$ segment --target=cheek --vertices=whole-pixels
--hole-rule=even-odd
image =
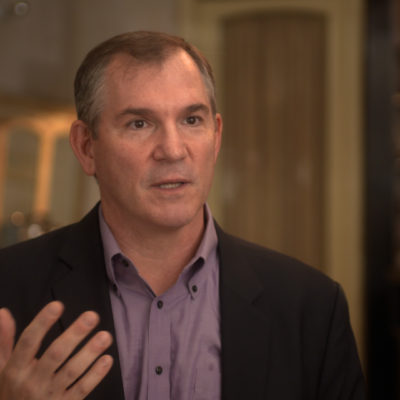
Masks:
[[[214,139],[213,149],[214,161],[215,162],[216,162],[218,157],[219,152],[221,143],[221,138],[217,133]]]
[[[219,152],[219,147],[218,142],[215,137],[210,146],[209,155],[210,163],[214,166],[217,160],[217,159]]]
[[[99,151],[96,155],[96,173],[99,180],[101,179],[107,184],[112,185],[124,179],[129,170],[129,157],[122,152],[115,149],[104,149],[104,151]]]
[[[208,181],[211,181],[213,177],[215,168],[216,158],[217,153],[215,151],[214,143],[213,143],[206,147],[208,148],[204,150],[202,159],[201,160],[198,164],[199,171],[202,176]]]
[[[128,146],[121,143],[117,145],[117,144],[111,142],[105,144],[100,148],[96,154],[96,162],[101,166],[106,169],[110,169],[111,168],[123,170],[124,169],[131,164],[135,162],[136,158],[133,151]]]

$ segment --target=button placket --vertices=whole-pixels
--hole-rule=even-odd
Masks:
[[[149,320],[148,336],[149,340],[148,345],[149,352],[148,353],[149,382],[148,389],[148,398],[153,399],[162,398],[167,400],[170,398],[166,394],[170,393],[169,371],[170,365],[171,344],[170,333],[170,319],[168,314],[165,309],[165,301],[155,298],[152,303],[150,311]]]

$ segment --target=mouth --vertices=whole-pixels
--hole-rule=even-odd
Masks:
[[[184,185],[186,183],[184,182],[173,182],[169,183],[161,183],[156,186],[162,189],[175,189],[180,187]]]
[[[174,178],[170,179],[167,179],[156,182],[152,185],[155,188],[165,190],[176,190],[182,188],[190,183],[191,182],[186,179],[182,178]]]

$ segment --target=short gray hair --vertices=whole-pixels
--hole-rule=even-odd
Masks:
[[[212,113],[216,115],[216,97],[215,82],[211,66],[203,54],[194,46],[187,42],[182,38],[164,33],[147,31],[138,31],[117,35],[101,43],[89,52],[78,69],[74,84],[75,104],[78,118],[87,124],[95,136],[99,115],[102,109],[101,92],[104,86],[104,72],[116,54],[127,54],[140,64],[162,63],[169,56],[177,50],[182,49],[188,53],[198,67],[209,95]]]

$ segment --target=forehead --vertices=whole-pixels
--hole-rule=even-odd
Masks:
[[[185,97],[196,96],[209,103],[206,86],[201,73],[194,61],[184,50],[177,50],[161,61],[147,62],[139,62],[127,54],[119,54],[114,57],[106,69],[104,83],[106,93],[106,97],[118,98],[139,97],[142,101],[147,97],[154,99],[158,95],[162,97],[169,94],[169,97]]]

